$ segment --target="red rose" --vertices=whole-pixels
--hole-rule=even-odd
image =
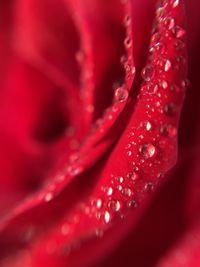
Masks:
[[[0,199],[0,267],[11,267],[22,266],[26,267],[105,266],[200,266],[200,259],[198,251],[200,246],[199,203],[199,144],[198,73],[197,69],[199,56],[198,50],[199,34],[198,4],[193,0],[132,1],[124,0],[100,1],[82,0],[53,0],[49,1],[29,0],[11,0],[0,3],[0,46],[1,60],[0,67],[1,83],[0,172],[1,176]],[[178,126],[184,98],[186,98],[181,119],[180,129]],[[190,86],[185,96],[188,85],[188,68],[189,72]],[[177,139],[179,143],[179,150],[177,154]]]

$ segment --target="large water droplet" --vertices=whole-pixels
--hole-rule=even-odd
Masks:
[[[153,144],[149,143],[150,144],[144,144],[139,147],[139,151],[142,156],[146,158],[150,158],[154,156],[156,152],[156,148]]]
[[[114,95],[116,100],[122,102],[126,101],[128,97],[129,93],[128,92],[125,88],[121,87],[117,88],[115,91],[115,95]]]
[[[155,74],[155,71],[153,67],[154,66],[148,65],[144,68],[143,69],[141,73],[142,77],[145,81],[149,81],[153,78]]]

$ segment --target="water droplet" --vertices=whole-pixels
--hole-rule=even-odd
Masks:
[[[160,83],[163,89],[167,89],[168,85],[167,81],[163,80],[162,79],[161,83]]]
[[[126,37],[124,41],[125,46],[128,48],[130,48],[132,46],[132,42],[130,38],[128,37]]]
[[[153,78],[155,74],[155,71],[153,67],[154,66],[148,65],[144,68],[143,69],[141,73],[142,77],[145,81],[149,81]]]
[[[127,202],[127,207],[130,208],[134,207],[135,208],[138,206],[136,201],[135,200],[131,200]]]
[[[127,153],[128,156],[131,156],[132,155],[132,151],[129,150]]]
[[[146,192],[152,192],[154,190],[154,186],[152,182],[149,182],[145,184],[144,189]]]
[[[145,125],[145,129],[148,131],[150,131],[152,129],[152,125],[151,122],[147,121],[143,124]]]
[[[168,30],[170,30],[175,26],[175,22],[174,18],[168,17],[164,20],[164,23]]]
[[[129,93],[128,92],[125,88],[121,87],[117,88],[115,91],[115,95],[114,95],[116,100],[122,102],[126,101],[128,97]]]
[[[179,26],[175,26],[172,30],[172,31],[176,38],[177,36],[178,39],[183,37],[185,34],[185,30]]]
[[[161,36],[160,33],[157,32],[153,34],[151,38],[151,44],[154,46],[159,43],[160,43]]]
[[[164,67],[164,69],[166,72],[170,70],[172,65],[171,66],[171,61],[170,60],[166,60]]]
[[[108,202],[108,206],[112,211],[116,212],[120,210],[121,206],[119,201],[117,200],[111,200]]]
[[[53,198],[53,194],[50,192],[46,194],[44,198],[45,202],[48,202],[52,200]]]
[[[130,197],[132,194],[132,192],[130,188],[124,188],[122,191],[122,193],[126,196]]]
[[[99,199],[98,200],[97,198],[96,205],[99,210],[102,206],[102,201],[99,197]]]
[[[125,26],[129,26],[131,22],[131,17],[128,15],[126,15],[124,20],[125,24]]]
[[[179,0],[171,0],[172,7],[175,8],[179,5]]]
[[[164,111],[167,115],[172,116],[173,116],[176,110],[176,108],[175,104],[171,102],[171,103],[166,104],[164,107]]]
[[[107,196],[111,196],[113,193],[113,188],[111,187],[107,187],[106,189],[105,187],[105,191],[107,195]]]
[[[122,190],[122,186],[120,184],[118,187],[119,192],[120,191]]]
[[[131,172],[127,174],[127,176],[131,181],[135,181],[139,178],[139,174],[135,172]]]
[[[104,221],[107,225],[110,221],[110,213],[107,211],[105,211],[104,216]]]
[[[160,129],[161,134],[164,136],[175,137],[177,134],[177,129],[174,127],[170,125],[166,124],[164,125],[162,125]]]
[[[150,158],[154,156],[156,152],[156,148],[153,144],[149,143],[150,144],[144,144],[139,147],[139,151],[142,156],[146,158]]]

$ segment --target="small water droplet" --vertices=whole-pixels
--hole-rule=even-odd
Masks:
[[[132,151],[129,150],[127,153],[128,156],[131,156],[132,155]]]
[[[174,127],[170,125],[166,124],[164,125],[162,125],[160,129],[161,134],[164,136],[175,137],[177,134],[177,129]]]
[[[185,34],[185,30],[179,26],[175,26],[172,30],[172,31],[176,38],[178,38],[178,39],[183,37]]]
[[[121,206],[119,201],[117,200],[113,200],[115,199],[111,200],[108,202],[108,206],[112,211],[116,212],[120,210]]]
[[[127,174],[127,176],[131,181],[135,181],[138,180],[139,176],[139,174],[135,172],[131,172]]]
[[[135,200],[131,200],[127,202],[127,207],[130,208],[134,207],[135,208],[138,206],[136,201]]]
[[[148,131],[150,131],[152,129],[152,125],[151,122],[147,121],[143,124],[145,125],[145,129]]]
[[[179,5],[179,0],[171,0],[172,7],[175,8]]]
[[[156,152],[156,148],[153,144],[149,143],[150,144],[144,144],[139,147],[139,151],[142,156],[146,158],[150,158],[154,156]]]
[[[126,37],[124,41],[125,46],[128,48],[130,48],[132,46],[132,42],[130,38],[131,37]]]
[[[110,221],[110,213],[107,211],[105,211],[104,216],[104,221],[107,225]]]
[[[164,89],[167,89],[168,85],[167,81],[163,80],[162,80],[160,84],[162,85],[160,86]]]
[[[124,20],[125,26],[129,26],[131,22],[131,17],[128,15],[126,15]]]
[[[170,30],[175,26],[175,22],[174,18],[168,17],[166,19],[165,17],[164,23],[168,30]]]
[[[171,103],[166,104],[164,107],[164,111],[167,115],[172,116],[175,114],[176,108],[175,104],[171,102]]]
[[[170,70],[172,65],[170,60],[166,60],[164,67],[164,69],[166,72]]]
[[[113,188],[111,187],[107,187],[106,189],[105,187],[105,191],[107,195],[107,196],[111,196],[113,193]]]
[[[148,65],[144,68],[143,69],[141,73],[142,77],[145,81],[149,81],[153,78],[155,74],[155,71],[153,67],[154,66]]]
[[[149,182],[145,184],[144,189],[146,192],[152,192],[154,190],[154,186],[152,182]]]
[[[99,197],[99,199],[98,200],[97,198],[96,205],[99,210],[102,206],[102,201]]]
[[[114,95],[116,100],[122,102],[126,101],[128,97],[129,93],[128,92],[125,88],[121,87],[117,88],[115,91],[115,95]]]
[[[124,188],[122,191],[122,193],[126,196],[130,197],[132,194],[132,190],[129,188]]]
[[[52,200],[53,198],[53,194],[50,192],[46,194],[44,198],[45,202],[48,202]]]

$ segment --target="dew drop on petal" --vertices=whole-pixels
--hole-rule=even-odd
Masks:
[[[113,193],[113,188],[111,187],[107,187],[105,190],[105,191],[107,195],[107,196],[111,196]]]
[[[175,8],[178,6],[180,1],[178,0],[171,0],[172,7]]]
[[[126,15],[124,20],[125,24],[125,26],[129,26],[131,22],[131,17],[128,15]]]
[[[152,192],[154,190],[154,186],[152,182],[149,182],[145,184],[144,189],[146,192]]]
[[[126,39],[124,41],[125,46],[128,48],[130,48],[132,46],[132,42],[130,38],[128,37],[126,37]]]
[[[166,124],[165,124],[161,126],[160,131],[163,136],[170,137],[175,137],[177,134],[177,129],[174,127],[170,125]]]
[[[176,110],[176,108],[175,104],[171,102],[171,103],[166,104],[164,107],[164,111],[167,115],[172,116],[173,116]]]
[[[130,188],[124,188],[122,191],[122,193],[126,196],[130,197],[132,194],[132,192]]]
[[[120,202],[117,200],[113,200],[115,199],[111,200],[108,202],[108,206],[112,211],[116,212],[120,210],[121,206]]]
[[[171,61],[170,60],[166,60],[164,67],[164,69],[166,72],[170,70],[171,68]]]
[[[125,88],[121,87],[120,87],[116,89],[115,92],[114,97],[115,95],[115,100],[122,102],[126,101],[128,97],[129,93],[128,92]]]
[[[168,30],[170,30],[175,26],[175,22],[174,18],[168,17],[164,20],[164,23]]]
[[[143,124],[145,125],[145,129],[148,131],[150,131],[152,129],[152,125],[151,122],[147,121]]]
[[[130,157],[132,155],[132,151],[129,150],[127,153],[128,156]]]
[[[139,151],[142,156],[146,158],[150,158],[154,156],[156,152],[156,148],[153,144],[149,143],[150,144],[144,144],[139,147]]]
[[[105,211],[104,216],[104,221],[106,224],[110,222],[110,213],[107,211]]]
[[[142,77],[145,81],[149,81],[153,78],[155,74],[155,71],[153,67],[154,66],[148,65],[144,68],[143,69],[141,73]]]
[[[135,200],[131,200],[127,202],[127,207],[130,208],[134,207],[135,209],[137,206],[137,202]]]
[[[97,198],[96,205],[99,210],[102,206],[102,201],[99,197],[99,199],[98,200]]]
[[[133,172],[128,173],[127,176],[131,181],[135,181],[138,180],[139,176],[139,174],[133,171]]]
[[[53,194],[50,192],[46,194],[44,198],[45,202],[48,202],[52,200],[53,198]]]
[[[175,26],[172,30],[172,31],[176,38],[178,38],[178,39],[183,37],[185,34],[185,30],[179,26]]]

